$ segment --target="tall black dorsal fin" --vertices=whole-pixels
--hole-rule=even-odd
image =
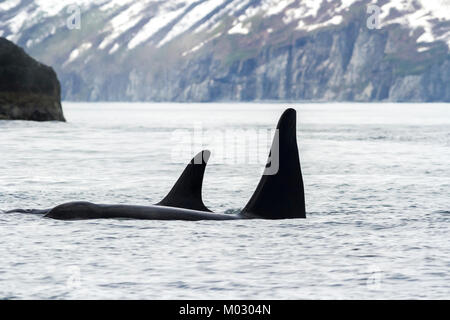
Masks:
[[[202,186],[204,174],[207,162],[210,156],[210,151],[204,150],[196,155],[187,166],[180,177],[166,197],[156,205],[172,207],[176,207],[201,211],[212,212],[204,204],[202,200]]]
[[[253,195],[241,214],[245,216],[253,217],[259,217],[269,219],[306,218],[305,208],[304,189],[299,157],[296,135],[296,111],[290,108],[284,111],[278,123],[276,133],[272,145],[265,171]]]

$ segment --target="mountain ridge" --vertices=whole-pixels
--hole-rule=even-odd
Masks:
[[[61,82],[63,99],[78,101],[262,101],[266,100],[327,101],[450,101],[450,59],[449,52],[450,40],[449,1],[366,1],[346,0],[342,1],[256,0],[139,1],[121,0],[78,1],[80,13],[80,29],[69,30],[67,20],[70,16],[66,5],[54,0],[8,0],[9,8],[0,6],[0,34],[24,47],[28,53],[56,69]],[[380,29],[368,29],[368,6],[376,4],[380,10]]]

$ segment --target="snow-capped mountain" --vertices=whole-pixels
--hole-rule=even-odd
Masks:
[[[450,101],[450,0],[213,0],[76,0],[68,2],[57,0],[7,0],[0,2],[0,35],[23,47],[30,55],[55,68],[62,83],[63,98],[71,100],[194,101],[232,100],[335,100]]]

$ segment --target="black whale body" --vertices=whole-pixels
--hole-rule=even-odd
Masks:
[[[145,206],[125,205],[115,205],[95,204],[87,202],[73,202],[60,205],[51,210],[44,216],[50,218],[64,220],[74,220],[97,219],[114,218],[119,219],[123,218],[132,219],[157,220],[188,220],[192,221],[205,220],[234,220],[240,217],[236,215],[220,214],[201,211],[174,207],[168,207],[156,205]]]
[[[45,217],[62,220],[104,219],[110,218],[117,219],[174,220],[225,220],[248,219],[275,219],[306,218],[304,190],[296,136],[296,111],[288,108],[282,115],[278,123],[265,171],[253,195],[240,214],[236,215],[213,213],[203,204],[201,193],[205,168],[210,155],[209,151],[202,151],[193,158],[169,193],[162,201],[155,205],[145,206],[96,204],[88,202],[72,202],[63,204],[49,210],[29,210],[28,212],[45,214]],[[27,210],[15,210],[25,212]]]

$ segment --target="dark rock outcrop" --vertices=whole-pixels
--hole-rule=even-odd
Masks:
[[[45,121],[65,121],[60,100],[60,85],[55,72],[52,68],[38,62],[25,53],[25,51],[6,39],[0,37],[0,120],[22,120]]]

